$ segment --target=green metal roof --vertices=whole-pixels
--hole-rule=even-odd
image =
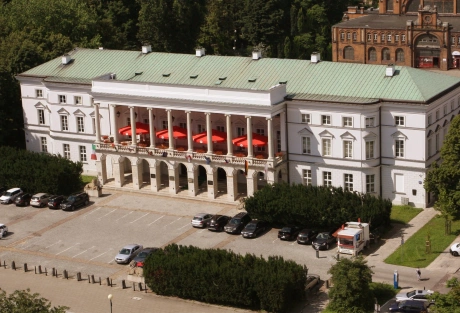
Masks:
[[[145,83],[196,86],[217,88],[252,90],[267,90],[271,87],[282,82],[287,84],[287,92],[290,99],[297,99],[354,103],[372,103],[380,99],[393,101],[426,102],[454,86],[460,83],[460,78],[413,68],[396,66],[396,71],[393,77],[385,77],[386,65],[379,65],[327,62],[312,63],[308,60],[277,59],[263,58],[255,61],[250,57],[220,56],[209,55],[198,57],[194,55],[151,52],[143,55],[140,51],[131,51],[88,49],[77,48],[69,53],[73,61],[66,65],[61,65],[61,57],[52,60],[23,73],[18,76],[30,76],[45,77],[46,81],[69,83],[91,84],[92,79],[114,72],[118,81],[128,81]]]

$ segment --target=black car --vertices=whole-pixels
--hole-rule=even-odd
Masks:
[[[245,212],[241,212],[237,214],[227,223],[227,224],[224,228],[227,233],[234,234],[239,234],[244,228],[251,220],[250,216]]]
[[[51,209],[60,209],[61,207],[61,203],[66,199],[65,196],[61,195],[54,195],[50,197],[48,203],[48,207]]]
[[[318,234],[319,233],[315,230],[308,229],[304,229],[300,231],[297,237],[297,243],[300,244],[311,244]]]
[[[225,226],[231,218],[230,216],[220,215],[214,215],[211,219],[208,225],[208,230],[213,231],[223,231]]]
[[[143,267],[145,259],[151,254],[158,250],[160,248],[152,248],[148,247],[141,250],[133,260],[134,265],[138,267]]]
[[[269,226],[267,222],[262,220],[251,220],[245,227],[241,232],[241,235],[245,238],[255,238],[260,234],[264,232],[268,229]]]
[[[20,195],[14,201],[16,206],[28,206],[33,195],[29,193],[24,193]]]
[[[282,240],[292,240],[296,239],[301,229],[300,227],[293,225],[289,225],[284,227],[278,232],[278,238],[280,238]]]
[[[81,206],[88,205],[89,203],[89,197],[87,193],[83,192],[82,193],[78,193],[70,195],[66,200],[62,201],[60,208],[63,210],[70,210],[72,211]]]
[[[313,241],[312,243],[312,247],[317,250],[327,250],[336,242],[336,238],[333,235],[333,231],[329,231],[331,232],[320,232]]]
[[[394,303],[394,304],[389,307],[389,312],[393,312],[412,313],[423,313],[427,312],[427,310],[424,302],[417,301],[413,300],[405,300],[403,301]]]

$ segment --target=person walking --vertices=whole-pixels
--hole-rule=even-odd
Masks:
[[[416,269],[416,270],[418,281],[422,280],[421,279],[421,272],[419,268]]]

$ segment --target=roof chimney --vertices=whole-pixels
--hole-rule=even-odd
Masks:
[[[200,48],[196,48],[196,56],[199,57],[205,56],[205,48],[199,47]]]
[[[152,52],[151,45],[144,45],[146,46],[142,46],[142,52],[143,54],[147,54],[151,52]]]
[[[66,54],[62,56],[62,64],[65,65],[69,63],[70,63],[71,59],[71,56],[67,54]]]
[[[395,72],[395,68],[394,64],[388,64],[386,68],[385,76],[388,77],[393,77]]]
[[[311,63],[319,63],[320,61],[320,53],[318,52],[313,52],[311,55]]]
[[[252,54],[252,59],[255,60],[261,59],[262,57],[261,51],[255,50],[257,51],[253,51]]]

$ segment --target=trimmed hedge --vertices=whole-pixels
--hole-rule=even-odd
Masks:
[[[244,200],[245,209],[251,217],[265,220],[273,225],[280,226],[290,224],[321,229],[338,227],[346,222],[357,221],[359,217],[362,222],[371,222],[372,229],[389,224],[392,204],[390,200],[380,198],[373,195],[347,191],[341,188],[305,185],[297,184],[278,183],[266,185],[252,196]]]
[[[217,249],[202,249],[191,246],[186,247],[173,244],[150,255],[144,263],[144,275],[146,283],[152,291],[160,295],[171,296],[211,303],[271,312],[286,312],[292,304],[304,298],[307,272],[306,268],[292,261],[286,261],[281,257],[270,257],[266,259],[249,254],[243,256],[229,251]]]
[[[62,194],[66,195],[76,191],[81,190],[82,186],[81,174],[84,170],[81,162],[76,163],[59,156],[42,153],[37,153],[10,147],[0,147],[0,187],[20,187],[26,192],[34,193],[37,192],[45,192],[53,194]]]

